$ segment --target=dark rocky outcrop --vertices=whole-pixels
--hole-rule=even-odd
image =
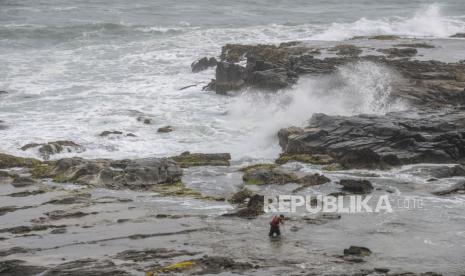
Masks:
[[[65,152],[80,152],[84,151],[84,147],[81,146],[72,141],[64,140],[59,141],[55,141],[46,143],[39,144],[35,143],[28,144],[21,147],[21,150],[25,151],[30,149],[37,148],[39,153],[44,160],[49,160],[51,155],[60,153]]]
[[[198,166],[229,166],[230,164],[231,155],[228,153],[211,153],[209,154],[185,152],[181,154],[182,155],[171,157],[172,161],[173,160],[177,163],[183,168]]]
[[[242,169],[240,170],[244,172],[243,176],[243,180],[246,184],[259,185],[273,185],[271,184],[279,185],[283,185],[289,183],[296,183],[300,180],[295,174],[286,171],[273,164],[257,164]]]
[[[342,190],[345,191],[358,194],[365,194],[369,193],[373,190],[373,186],[370,181],[366,180],[358,179],[344,179],[340,180],[339,184],[343,186]]]
[[[307,175],[302,177],[298,180],[301,185],[300,187],[293,190],[294,194],[296,192],[298,192],[308,187],[313,186],[321,185],[327,183],[329,183],[331,180],[323,175],[321,175],[316,173],[314,174]]]
[[[217,61],[214,57],[206,58],[208,57],[204,57],[194,62],[191,65],[192,72],[196,73],[207,69],[211,67],[212,67],[216,66],[217,62]]]
[[[449,194],[458,193],[465,193],[465,181],[462,181],[448,188],[441,190],[433,192],[433,194],[440,196],[449,195]]]
[[[100,159],[90,160],[74,157],[76,158],[67,158],[61,159],[48,165],[47,168],[42,170],[42,177],[46,176],[51,177],[58,182],[68,182],[87,185],[117,189],[126,189],[143,190],[148,189],[155,185],[174,183],[180,181],[182,171],[178,164],[171,159],[163,158],[147,158],[131,160],[118,160]]]
[[[344,249],[343,253],[345,254],[343,255],[351,255],[364,256],[368,256],[372,254],[371,250],[365,247],[355,246],[351,246],[347,249]]]
[[[280,144],[285,154],[328,154],[345,168],[384,168],[397,165],[419,163],[460,163],[465,161],[465,132],[461,131],[465,128],[465,112],[459,109],[453,109],[445,111],[433,111],[422,113],[417,116],[412,116],[407,112],[401,112],[389,113],[383,116],[369,115],[359,115],[350,117],[315,114],[312,118],[308,127],[304,128],[297,128],[293,127],[280,130],[278,134]]]
[[[254,192],[246,188],[242,188],[242,189],[232,195],[228,200],[230,203],[235,204],[241,204],[245,202],[246,200],[251,198],[254,194]]]
[[[168,133],[173,131],[174,129],[170,126],[166,126],[158,128],[157,132],[160,133]]]
[[[254,218],[264,213],[264,196],[259,194],[254,194],[250,196],[249,195],[247,205],[244,207],[239,208],[238,210],[232,213],[228,213],[223,215],[224,216],[235,216],[245,218]]]
[[[379,65],[385,66],[401,77],[392,82],[392,97],[400,97],[416,105],[425,105],[436,106],[465,104],[465,63],[447,63],[436,61],[424,61],[412,60],[398,57],[411,57],[417,53],[416,48],[429,46],[421,44],[406,44],[401,48],[380,49],[388,56],[356,56],[361,50],[352,45],[340,45],[333,48],[341,54],[337,57],[319,58],[314,58],[315,49],[302,43],[291,43],[278,46],[272,45],[251,45],[229,44],[223,47],[220,61],[217,66],[216,77],[205,89],[214,90],[221,94],[225,94],[229,91],[236,90],[250,86],[270,90],[279,89],[293,85],[300,75],[314,75],[331,74],[337,71],[340,66],[361,61],[372,62]],[[393,39],[393,36],[379,36],[379,39]],[[245,67],[235,63],[240,61],[247,61]],[[404,47],[412,45],[417,47]]]
[[[216,70],[216,79],[213,84],[209,84],[207,87],[214,87],[216,92],[220,94],[224,94],[229,91],[233,90],[237,90],[243,87],[245,83],[243,76],[244,71],[244,67],[233,63],[225,62],[218,62]]]

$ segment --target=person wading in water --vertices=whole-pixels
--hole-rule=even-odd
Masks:
[[[272,237],[276,234],[277,238],[278,237],[281,235],[280,230],[280,224],[284,224],[284,215],[280,214],[282,215],[276,216],[278,215],[273,216],[273,217],[270,223],[270,229],[269,236]]]

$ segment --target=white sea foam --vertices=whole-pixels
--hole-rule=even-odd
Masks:
[[[334,23],[324,31],[314,35],[309,39],[322,40],[342,40],[349,39],[356,36],[362,36],[381,35],[385,34],[396,35],[411,37],[427,37],[446,38],[456,33],[465,31],[465,22],[461,19],[444,16],[441,12],[441,8],[439,4],[431,4],[418,11],[411,17],[406,18],[394,17],[374,20],[370,19],[362,18],[352,23]]]

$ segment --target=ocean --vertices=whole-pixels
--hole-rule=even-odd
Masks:
[[[465,5],[459,0],[438,2],[422,1],[278,1],[119,1],[13,1],[1,0],[0,8],[0,89],[9,92],[0,96],[0,119],[6,123],[8,128],[2,131],[2,150],[13,154],[35,156],[37,153],[18,150],[25,144],[61,140],[71,140],[84,146],[87,150],[77,155],[88,157],[130,158],[148,156],[164,156],[178,154],[186,150],[194,152],[231,152],[234,160],[253,158],[275,158],[280,150],[277,144],[276,133],[280,128],[304,123],[315,112],[323,112],[331,114],[376,113],[388,111],[381,103],[366,102],[378,97],[380,92],[372,88],[384,86],[377,82],[382,71],[362,67],[342,72],[348,83],[342,98],[354,101],[348,106],[340,101],[340,93],[324,100],[317,95],[314,81],[302,81],[290,92],[274,94],[245,92],[235,97],[225,97],[201,90],[214,76],[214,68],[194,75],[189,64],[204,56],[218,56],[225,43],[277,43],[296,40],[317,41],[343,41],[355,36],[389,34],[438,40],[465,30]],[[138,137],[101,138],[98,134],[105,130],[132,133]],[[175,131],[167,134],[157,133],[158,127],[171,125]],[[138,117],[150,118],[152,124],[148,125],[137,122]],[[189,89],[179,89],[193,84]],[[52,158],[67,156],[62,154]]]

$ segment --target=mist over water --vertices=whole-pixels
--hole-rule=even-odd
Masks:
[[[386,68],[370,63],[358,63],[339,68],[336,74],[330,76],[301,78],[292,88],[274,93],[246,90],[233,97],[226,97],[200,90],[215,75],[212,69],[196,74],[190,72],[191,62],[204,56],[218,56],[221,46],[227,43],[277,43],[294,40],[342,40],[361,35],[394,34],[411,37],[425,37],[440,39],[465,30],[464,9],[461,0],[436,3],[393,1],[367,6],[362,1],[309,3],[305,1],[272,1],[274,5],[262,1],[246,2],[229,2],[218,5],[206,0],[190,4],[183,1],[174,1],[167,5],[162,1],[119,1],[92,3],[68,0],[47,3],[4,1],[0,2],[0,90],[6,90],[10,94],[0,96],[0,119],[7,123],[8,129],[2,131],[3,139],[2,150],[13,154],[35,156],[34,152],[24,152],[18,149],[25,144],[66,139],[82,144],[87,150],[78,155],[85,157],[132,158],[146,156],[163,156],[177,154],[186,150],[204,152],[232,152],[233,159],[252,158],[275,158],[280,151],[275,135],[280,128],[292,125],[303,126],[314,112],[347,115],[362,113],[381,113],[406,108],[403,103],[389,102],[390,83],[397,77]],[[97,135],[106,129],[135,133],[137,137],[122,137],[102,138]],[[157,127],[172,125],[176,131],[168,134],[157,134]],[[136,121],[140,116],[150,118],[154,124],[146,125]],[[192,84],[196,86],[183,90],[178,89]]]

